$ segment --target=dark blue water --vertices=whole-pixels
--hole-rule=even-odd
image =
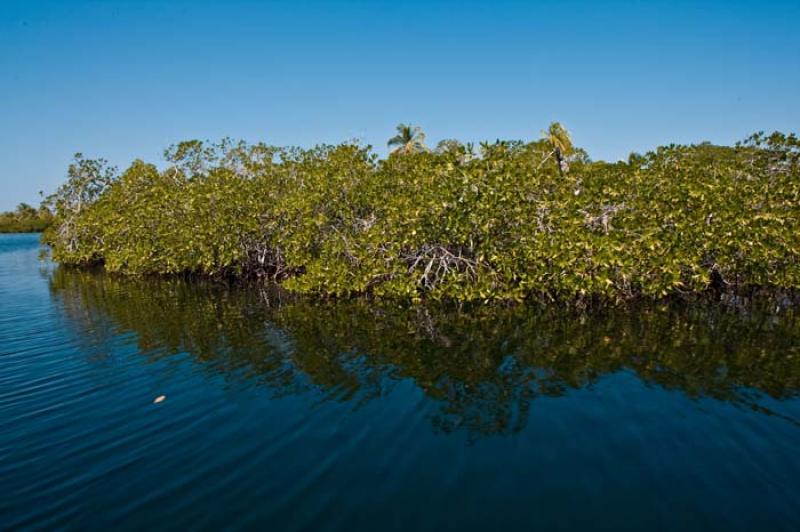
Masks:
[[[560,309],[408,308],[364,302],[317,303],[287,300],[281,293],[174,280],[125,280],[97,273],[67,270],[39,260],[36,235],[0,235],[0,529],[106,529],[443,530],[799,530],[800,524],[800,321],[795,310],[772,304],[767,308],[712,304],[656,305],[588,313]]]

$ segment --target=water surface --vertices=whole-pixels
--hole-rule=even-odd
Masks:
[[[36,235],[0,235],[0,522],[0,529],[267,528],[277,530],[598,530],[800,530],[800,319],[792,309],[692,304],[644,305],[587,314],[555,308],[469,309],[409,308],[365,302],[318,303],[282,300],[280,293],[177,280],[134,280],[60,268],[39,259]]]

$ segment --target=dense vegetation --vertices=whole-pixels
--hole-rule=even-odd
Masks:
[[[274,147],[262,144],[183,142],[166,150],[166,170],[138,160],[119,175],[102,160],[89,160],[78,155],[69,169],[67,182],[48,200],[57,221],[45,235],[57,262],[82,265],[102,262],[108,271],[135,274],[194,274],[275,279],[295,291],[332,296],[367,294],[413,299],[506,300],[601,297],[616,300],[713,289],[739,291],[762,287],[800,289],[800,141],[793,135],[757,134],[732,148],[712,145],[666,146],[619,163],[592,162],[583,150],[574,148],[564,128],[554,123],[540,141],[482,143],[478,149],[454,140],[442,141],[435,151],[426,148],[420,129],[402,125],[390,143],[396,150],[382,161],[370,148],[351,143],[307,149]]]
[[[25,203],[20,203],[15,211],[0,213],[0,233],[19,233],[42,232],[52,223],[52,215],[50,210],[45,207],[36,209]]]

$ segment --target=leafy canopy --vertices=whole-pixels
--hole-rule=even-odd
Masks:
[[[574,147],[565,129],[555,122],[541,140],[483,142],[477,154],[469,145],[447,140],[434,152],[424,149],[420,130],[403,124],[392,143],[402,155],[380,160],[370,148],[351,143],[302,149],[224,141],[214,144],[190,140],[167,150],[168,167],[163,170],[139,160],[119,175],[103,161],[76,156],[63,186],[49,200],[55,221],[44,235],[57,261],[69,264],[104,263],[106,270],[131,274],[189,274],[273,279],[296,291],[329,296],[368,294],[414,300],[431,299],[470,301],[576,298],[622,299],[714,290],[742,292],[762,287],[800,289],[800,143],[795,135],[759,133],[732,147],[707,144],[665,146],[618,163],[592,162],[583,150]]]

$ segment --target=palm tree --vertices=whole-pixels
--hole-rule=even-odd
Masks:
[[[387,144],[389,148],[392,148],[392,153],[400,153],[402,154],[417,153],[428,151],[428,148],[424,145],[425,135],[419,126],[412,126],[409,124],[399,124],[396,129],[398,134],[391,138]]]
[[[573,144],[569,132],[558,122],[552,122],[547,131],[542,132],[544,140],[552,147],[552,151],[545,160],[551,156],[555,155],[556,161],[561,175],[569,171],[569,166],[565,159],[573,150]]]

